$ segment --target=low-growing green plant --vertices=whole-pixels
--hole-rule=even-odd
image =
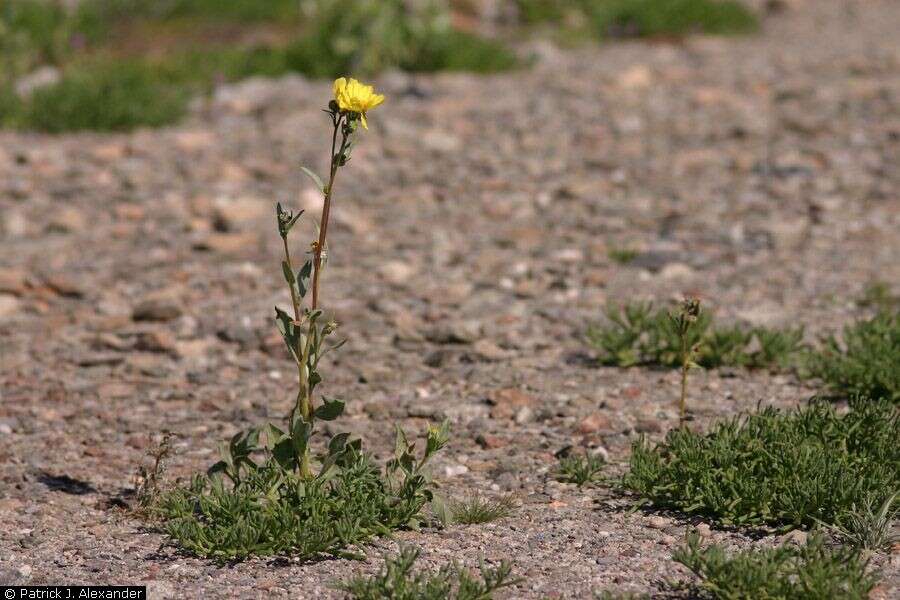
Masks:
[[[475,495],[459,500],[453,500],[449,502],[450,515],[453,522],[461,524],[475,524],[486,523],[510,516],[517,507],[515,496],[508,494],[495,498],[491,498],[480,495]]]
[[[399,554],[395,557],[385,556],[385,566],[378,574],[370,577],[360,576],[339,584],[335,587],[345,592],[354,600],[490,600],[497,591],[517,584],[520,580],[513,577],[511,564],[505,561],[496,567],[490,567],[482,562],[478,576],[474,576],[468,571],[455,564],[446,565],[436,572],[431,573],[423,572],[413,573],[413,567],[420,554],[418,550],[410,547],[402,547]]]
[[[514,67],[518,62],[513,53],[500,43],[456,30],[452,26],[450,13],[446,2],[431,0],[411,4],[402,0],[316,0],[309,3],[310,15],[309,34],[300,38],[286,49],[286,60],[292,69],[312,76],[327,77],[351,70],[371,74],[389,67],[397,67],[411,71],[465,70],[480,72],[500,71]]]
[[[648,36],[683,35],[698,32],[710,34],[732,34],[753,31],[759,26],[755,15],[741,3],[734,0],[594,0],[588,10],[597,33],[601,38],[612,36]]]
[[[157,127],[179,120],[186,110],[189,97],[188,91],[160,78],[153,68],[142,63],[122,62],[80,67],[66,73],[58,83],[35,90],[27,101],[22,101],[10,120],[22,126],[52,133],[82,130],[123,131],[142,126]]]
[[[324,555],[358,557],[345,549],[396,529],[416,526],[421,509],[432,499],[425,475],[419,468],[407,471],[388,468],[385,476],[360,449],[359,440],[347,441],[344,433],[334,437],[322,459],[324,470],[312,479],[282,465],[269,445],[264,463],[257,465],[251,455],[257,441],[257,430],[240,435],[231,445],[238,452],[226,456],[221,472],[227,480],[214,468],[210,475],[197,475],[189,487],[177,488],[163,495],[154,512],[162,519],[164,530],[180,548],[195,555],[221,560],[240,560],[250,556],[289,555],[304,559],[314,559]],[[446,439],[430,432],[427,444],[428,448],[440,449]],[[391,462],[397,465],[414,459],[405,447]],[[426,451],[422,458],[424,464],[433,453]]]
[[[694,319],[684,337],[667,309],[654,309],[652,303],[634,302],[620,307],[611,305],[606,312],[607,323],[588,327],[587,340],[597,351],[602,365],[628,367],[637,365],[681,368],[683,356],[682,345],[695,349],[694,362],[704,368],[716,368],[724,366],[735,366],[756,369],[788,369],[797,365],[804,349],[802,328],[770,329],[760,327],[747,329],[738,326],[715,327],[709,311],[701,311]]]
[[[622,265],[626,265],[634,260],[638,256],[638,252],[636,250],[629,248],[610,248],[608,251],[609,258],[616,263]]]
[[[850,511],[839,518],[839,522],[835,524],[821,524],[842,543],[864,551],[874,552],[890,550],[894,544],[900,542],[900,535],[892,533],[893,523],[900,513],[900,505],[897,501],[900,490],[878,501],[876,496],[870,496],[863,500],[860,506],[852,506]]]
[[[865,600],[877,583],[877,576],[867,571],[868,562],[855,549],[827,547],[821,537],[813,535],[803,547],[787,544],[774,548],[753,549],[729,553],[718,545],[701,548],[700,537],[691,533],[684,545],[673,554],[673,559],[690,569],[699,579],[699,589],[712,598],[723,600],[777,599],[790,600],[815,600],[830,599]]]
[[[815,400],[801,409],[786,413],[770,407],[755,413],[716,424],[705,434],[682,429],[670,430],[662,444],[652,445],[642,439],[633,443],[629,469],[622,479],[622,485],[653,505],[705,516],[726,525],[753,525],[770,524],[785,527],[812,527],[818,523],[839,524],[869,497],[900,488],[900,409],[888,401],[857,398],[850,401],[850,410],[842,415],[829,403]]]
[[[884,398],[895,402],[900,401],[900,326],[900,311],[883,310],[870,319],[864,319],[846,327],[840,337],[832,335],[824,339],[820,347],[809,355],[807,375],[822,380],[829,391],[844,397],[856,394],[866,395],[875,399]]]
[[[859,306],[870,308],[875,308],[881,311],[895,310],[900,307],[900,295],[895,294],[887,283],[882,281],[875,281],[866,286],[861,297],[857,302]]]
[[[275,307],[275,321],[298,372],[298,393],[284,429],[272,424],[237,433],[221,447],[221,458],[206,474],[196,476],[190,486],[172,490],[161,498],[155,510],[167,532],[180,547],[192,553],[221,560],[239,559],[253,555],[288,554],[309,559],[323,554],[344,555],[346,547],[405,526],[414,526],[423,507],[433,498],[425,465],[448,441],[448,426],[429,427],[422,456],[417,456],[416,445],[397,427],[394,457],[387,463],[383,475],[347,432],[333,435],[324,451],[313,461],[311,443],[318,421],[334,421],[343,413],[345,401],[324,397],[317,401],[314,393],[323,381],[321,359],[343,343],[329,343],[338,325],[326,317],[321,305],[321,278],[327,255],[327,234],[337,172],[349,162],[359,127],[367,128],[367,112],[379,105],[384,98],[354,79],[339,78],[334,85],[335,96],[326,109],[333,126],[329,175],[325,181],[308,168],[302,168],[323,194],[323,208],[317,236],[301,269],[295,267],[290,250],[289,235],[301,216],[276,206],[276,220],[285,255],[281,268],[291,296],[292,314]]]
[[[605,461],[601,455],[593,455],[586,452],[583,454],[567,453],[559,458],[559,462],[558,469],[556,474],[557,480],[566,483],[575,483],[580,487],[587,484],[596,482],[600,478],[600,474],[605,466]]]

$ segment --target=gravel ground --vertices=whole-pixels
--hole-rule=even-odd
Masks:
[[[120,135],[0,135],[0,583],[142,583],[157,597],[335,597],[327,584],[348,574],[377,571],[383,554],[403,542],[422,548],[424,566],[511,559],[525,581],[503,595],[509,598],[585,598],[604,588],[667,594],[664,579],[690,580],[669,555],[694,525],[676,515],[634,511],[604,488],[580,489],[553,481],[554,452],[570,444],[608,453],[611,473],[621,472],[636,433],[659,437],[676,423],[677,375],[668,371],[596,369],[582,335],[606,303],[697,294],[722,320],[771,325],[803,323],[812,337],[863,314],[854,301],[872,281],[900,282],[900,142],[900,51],[896,39],[900,3],[890,0],[796,0],[766,20],[762,34],[742,39],[693,38],[683,43],[623,43],[564,51],[534,41],[535,67],[494,77],[385,75],[376,82],[389,96],[340,181],[323,295],[350,340],[326,372],[328,393],[348,399],[348,416],[338,424],[361,435],[380,460],[391,447],[393,421],[420,432],[428,419],[450,418],[455,435],[434,469],[448,494],[513,492],[522,504],[514,516],[491,524],[403,533],[365,549],[371,560],[314,563],[260,560],[225,567],[177,554],[117,506],[149,446],[148,436],[167,429],[178,435],[170,476],[185,477],[212,462],[217,442],[239,429],[284,416],[292,399],[291,369],[269,317],[273,303],[290,304],[280,279],[278,238],[273,231],[273,201],[316,211],[317,196],[297,174],[298,161],[322,169],[328,125],[320,110],[330,86],[301,79],[255,80],[221,89],[177,128]],[[695,374],[691,400],[699,426],[757,405],[795,406],[815,392],[789,376],[722,370]],[[874,598],[900,597],[900,550],[872,561],[885,574]],[[701,525],[709,539],[739,546],[780,541],[774,534],[758,539]],[[610,261],[608,251],[625,247],[639,253],[628,266]],[[313,218],[303,221],[303,239],[313,233]]]

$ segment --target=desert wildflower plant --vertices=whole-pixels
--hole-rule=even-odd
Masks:
[[[278,553],[308,560],[324,555],[356,556],[347,548],[399,528],[417,526],[422,509],[433,497],[426,466],[431,457],[447,443],[448,425],[428,426],[424,451],[417,456],[416,446],[398,426],[394,454],[382,472],[362,450],[361,441],[341,432],[331,437],[323,453],[313,457],[311,443],[318,421],[335,421],[344,411],[344,400],[314,396],[321,381],[322,357],[341,346],[343,341],[332,341],[338,325],[325,315],[321,290],[322,274],[327,261],[327,232],[337,174],[348,164],[360,126],[367,128],[366,113],[381,104],[385,98],[354,79],[340,78],[334,84],[334,97],[325,110],[333,125],[328,182],[304,167],[323,195],[323,207],[317,235],[302,266],[298,270],[291,252],[290,235],[302,214],[286,210],[279,204],[276,209],[277,229],[285,250],[281,268],[290,292],[293,315],[276,306],[275,321],[297,370],[298,392],[284,428],[271,423],[238,433],[221,447],[221,459],[205,474],[196,476],[189,486],[173,489],[161,498],[155,510],[166,532],[181,549],[193,554],[225,561]]]

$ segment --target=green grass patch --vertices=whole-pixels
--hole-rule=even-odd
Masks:
[[[819,536],[813,536],[804,546],[783,545],[776,548],[744,550],[731,553],[717,545],[701,548],[699,535],[689,535],[685,545],[674,553],[673,558],[691,570],[699,579],[699,588],[709,597],[722,600],[756,599],[817,600],[829,598],[853,600],[866,600],[877,583],[877,576],[867,571],[867,561],[855,550],[841,547],[829,548]]]
[[[596,0],[591,2],[590,11],[596,32],[600,37],[617,36],[678,36],[693,33],[722,34],[732,34],[750,32],[758,27],[757,17],[744,5],[734,0]]]
[[[582,455],[572,453],[560,457],[556,477],[558,481],[566,483],[574,483],[580,487],[586,484],[594,483],[600,479],[600,474],[605,466],[605,462],[602,456],[585,453]]]
[[[604,39],[615,37],[640,37],[681,36],[693,33],[722,34],[744,33],[756,30],[759,26],[758,19],[745,4],[736,0],[516,0],[519,17],[523,23],[531,25],[544,23],[561,24],[571,27],[581,28],[587,23],[597,38]]]
[[[599,360],[603,365],[625,367],[640,365],[673,368],[680,366],[681,339],[668,309],[654,309],[652,303],[634,303],[621,307],[612,307],[607,310],[606,323],[589,327],[587,334],[588,341],[598,353]],[[688,333],[688,345],[696,348],[695,361],[704,368],[715,368],[725,366],[780,370],[789,369],[799,362],[804,348],[802,328],[771,329],[767,328],[716,327],[709,312],[701,312]]]
[[[356,451],[347,451],[331,470],[313,480],[305,479],[270,459],[258,467],[249,469],[231,483],[218,475],[197,475],[189,487],[177,488],[162,495],[154,511],[161,521],[163,530],[170,536],[175,544],[191,554],[221,560],[238,560],[253,556],[288,555],[304,559],[314,559],[324,556],[354,556],[346,548],[415,524],[422,509],[431,498],[425,480],[417,475],[396,481],[381,472],[368,457]]]
[[[900,398],[900,311],[883,310],[870,319],[861,320],[845,328],[841,337],[833,335],[826,338],[818,349],[810,355],[806,375],[822,380],[829,392],[845,397],[856,394],[899,402]]]
[[[446,565],[436,572],[412,572],[420,551],[404,546],[396,557],[385,557],[385,566],[377,575],[367,577],[361,576],[335,586],[354,600],[490,600],[497,591],[516,584],[520,581],[513,577],[511,564],[504,562],[496,567],[490,567],[482,563],[479,574],[475,575],[455,564]]]
[[[495,498],[490,498],[478,495],[474,495],[464,499],[450,501],[449,508],[452,521],[459,524],[480,524],[490,522],[510,516],[516,510],[516,501],[514,496],[506,495]]]
[[[20,103],[18,113],[14,113],[11,120],[21,126],[51,133],[85,130],[108,131],[126,131],[139,127],[157,127],[177,121],[186,111],[189,98],[188,91],[159,77],[152,67],[139,63],[111,63],[99,67],[78,69],[66,74],[57,84],[35,90],[29,101]]]
[[[859,398],[851,401],[849,411],[840,415],[830,403],[814,401],[806,407],[789,412],[768,408],[750,415],[718,423],[706,434],[681,428],[670,431],[662,443],[654,446],[642,440],[633,443],[629,471],[623,478],[622,485],[653,505],[700,515],[726,525],[773,525],[787,527],[812,527],[818,523],[839,524],[860,506],[874,498],[879,502],[900,487],[900,409],[890,402]]]

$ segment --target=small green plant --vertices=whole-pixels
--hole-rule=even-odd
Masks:
[[[650,600],[650,595],[645,593],[631,592],[621,592],[608,590],[604,590],[595,594],[595,600]]]
[[[786,527],[812,527],[819,523],[840,524],[870,497],[900,487],[900,409],[887,401],[856,398],[851,400],[849,411],[842,415],[829,403],[817,400],[793,412],[783,412],[770,407],[755,413],[716,424],[705,434],[681,428],[669,431],[663,443],[654,446],[642,439],[633,444],[628,473],[622,478],[622,485],[653,505],[705,516],[726,525],[753,525],[770,524]]]
[[[163,80],[149,67],[141,63],[124,62],[79,68],[67,73],[57,84],[35,90],[27,101],[21,103],[17,116],[14,112],[11,119],[22,126],[53,133],[82,130],[125,131],[142,126],[161,126],[178,120],[185,113],[189,96],[186,91]]]
[[[361,576],[339,584],[336,589],[345,591],[352,600],[490,600],[497,591],[517,584],[520,580],[513,577],[511,564],[505,561],[496,567],[490,567],[482,563],[479,575],[474,576],[456,564],[447,565],[433,573],[413,573],[413,567],[420,554],[418,550],[410,547],[402,547],[399,554],[395,557],[385,556],[385,567],[376,575],[368,577]]]
[[[684,35],[696,32],[711,34],[728,34],[743,33],[755,30],[759,26],[756,17],[742,3],[732,0],[604,0],[591,3],[590,13],[597,33],[601,38],[612,36],[651,36]]]
[[[803,328],[769,329],[760,327],[747,329],[738,326],[716,327],[708,310],[697,313],[683,337],[678,324],[665,309],[656,310],[651,303],[635,302],[620,307],[612,306],[606,310],[606,324],[589,326],[587,333],[588,342],[597,350],[601,364],[611,366],[628,367],[641,365],[681,368],[683,359],[682,344],[694,349],[694,362],[701,367],[709,369],[730,366],[758,369],[787,370],[795,367],[804,351]]]
[[[779,547],[740,551],[730,554],[718,545],[701,548],[699,535],[693,534],[688,536],[686,543],[673,554],[673,559],[690,569],[699,579],[699,588],[711,598],[723,600],[734,600],[767,598],[790,600],[819,600],[827,598],[838,598],[850,600],[866,600],[877,583],[877,575],[867,572],[868,563],[856,550],[844,548],[829,548],[819,536],[813,536],[804,546],[783,545]]]
[[[401,428],[397,427],[394,457],[387,464],[383,475],[361,448],[361,442],[342,432],[332,436],[324,452],[313,459],[311,442],[319,421],[334,421],[344,412],[344,401],[323,396],[318,402],[314,394],[323,380],[320,359],[343,344],[328,342],[338,327],[321,308],[321,276],[327,256],[327,234],[337,172],[349,162],[359,127],[367,128],[367,112],[379,105],[384,98],[354,79],[339,78],[334,85],[335,96],[326,109],[333,126],[328,183],[309,169],[303,169],[323,194],[323,208],[317,236],[302,267],[296,270],[290,250],[289,235],[301,216],[276,206],[276,220],[285,255],[280,267],[290,292],[293,315],[275,307],[275,321],[298,371],[298,393],[284,429],[272,424],[237,433],[220,448],[221,459],[204,475],[197,475],[189,487],[174,489],[161,498],[154,512],[161,517],[165,531],[184,549],[197,555],[223,560],[241,559],[253,555],[288,554],[309,559],[323,554],[344,555],[346,547],[405,526],[414,526],[423,507],[433,499],[426,464],[447,443],[449,426],[429,427],[421,458]]]
[[[136,510],[141,511],[146,511],[157,505],[163,492],[163,480],[173,452],[172,444],[173,436],[170,432],[164,432],[158,443],[152,443],[147,453],[151,463],[138,465],[134,478],[134,486],[136,502]]]
[[[638,252],[636,250],[628,248],[610,248],[608,251],[609,258],[614,262],[621,265],[626,265],[633,261],[638,256]]]
[[[494,498],[490,498],[480,495],[474,495],[461,500],[454,500],[449,503],[450,513],[453,522],[461,524],[478,524],[490,522],[510,516],[517,507],[516,500],[513,495],[509,494]]]
[[[695,359],[700,343],[700,337],[694,327],[698,320],[701,313],[699,300],[690,298],[684,300],[679,311],[669,315],[671,323],[679,338],[679,345],[678,358],[681,375],[681,382],[679,406],[679,419],[683,425],[686,415],[686,408],[688,373],[691,368],[700,368]]]
[[[900,542],[900,536],[892,533],[892,523],[900,513],[900,504],[897,500],[900,490],[887,496],[879,502],[874,495],[864,499],[859,507],[855,505],[834,524],[821,523],[842,543],[869,552],[889,551],[895,543]]]
[[[558,470],[556,475],[558,480],[565,483],[572,483],[576,484],[580,487],[587,484],[596,482],[600,478],[600,474],[605,466],[605,462],[602,456],[598,455],[593,455],[586,452],[582,455],[571,453],[566,454],[560,457],[559,461]]]
[[[844,397],[856,394],[866,395],[876,399],[883,398],[896,402],[900,401],[900,317],[900,311],[881,311],[872,318],[861,320],[845,328],[841,337],[829,336],[822,343],[809,357],[807,375],[822,380],[829,391]]]
[[[396,0],[316,0],[306,3],[310,19],[309,34],[299,39],[287,49],[287,60],[293,70],[320,77],[326,77],[350,70],[370,74],[392,66],[411,71],[472,70],[479,72],[499,71],[514,67],[518,62],[513,54],[501,44],[453,29],[447,3],[434,0],[412,3]]]
[[[875,281],[866,286],[861,297],[857,302],[859,306],[867,308],[874,308],[883,311],[896,310],[900,305],[900,295],[894,294],[891,288],[886,282],[880,281]]]

